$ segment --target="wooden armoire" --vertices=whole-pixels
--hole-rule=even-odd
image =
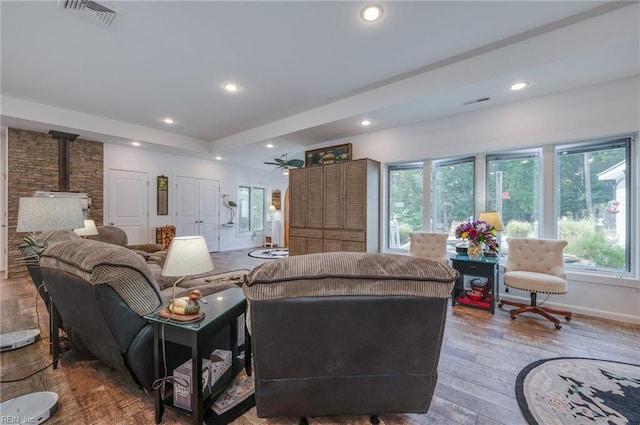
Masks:
[[[380,163],[370,159],[360,159],[332,164],[290,170],[289,181],[290,201],[289,255],[325,252],[345,251],[360,252],[379,252],[379,231],[380,207],[379,198],[380,176]]]

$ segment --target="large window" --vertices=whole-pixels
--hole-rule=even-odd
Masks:
[[[478,218],[483,211],[499,211],[506,230],[499,233],[500,253],[506,257],[508,253],[507,237],[554,238],[567,240],[568,244],[564,251],[567,266],[574,269],[598,271],[618,275],[638,270],[632,265],[632,233],[639,214],[637,200],[633,203],[632,184],[636,170],[632,170],[635,143],[631,137],[620,137],[615,139],[586,142],[511,152],[498,152],[463,158],[434,160],[430,168],[431,178],[423,180],[422,163],[397,164],[389,167],[389,216],[388,231],[389,249],[409,250],[409,232],[424,229],[448,234],[453,237],[455,228],[462,222]],[[423,181],[425,193],[430,194],[429,205],[423,206]],[[432,222],[423,224],[424,216]],[[428,208],[427,214],[423,215],[423,208]]]
[[[487,210],[499,212],[506,230],[500,235],[504,241],[508,237],[539,237],[540,205],[540,156],[538,152],[531,153],[503,154],[487,155],[486,160],[487,165],[486,190],[486,200]],[[506,246],[501,251],[504,255],[507,251]]]
[[[261,187],[239,186],[238,191],[238,202],[239,232],[256,232],[264,230],[264,223],[265,189]]]
[[[557,237],[569,241],[568,245],[565,249],[565,261],[581,267],[630,271],[629,234],[629,212],[628,203],[630,191],[629,166],[630,162],[630,139],[626,138],[590,145],[561,146],[557,148],[557,170],[558,192],[557,215]]]
[[[389,166],[388,170],[389,194],[388,215],[389,219],[388,234],[388,248],[395,250],[408,250],[409,242],[409,233],[413,231],[421,231],[423,227],[423,163],[413,163],[400,166]]]
[[[445,161],[438,161],[434,163],[433,173],[432,202],[433,232],[447,233],[454,237],[456,227],[462,222],[470,220],[474,215],[474,184],[475,164],[474,157]]]

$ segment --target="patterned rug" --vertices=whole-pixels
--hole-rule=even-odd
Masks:
[[[590,424],[625,425],[640,424],[640,365],[636,365],[603,360],[583,358],[553,358],[533,362],[520,372],[516,381],[516,394],[519,405],[528,423],[532,425],[573,425]]]
[[[288,257],[288,249],[263,249],[251,251],[248,255],[252,257],[266,259],[277,259],[284,258]]]

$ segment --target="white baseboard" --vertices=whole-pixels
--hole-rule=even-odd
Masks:
[[[601,310],[551,302],[545,302],[545,305],[551,308],[570,311],[575,314],[579,314],[628,323],[640,325],[640,317]],[[500,299],[528,304],[530,303],[530,298],[519,297],[508,294],[500,293]],[[541,301],[539,298],[538,303]]]

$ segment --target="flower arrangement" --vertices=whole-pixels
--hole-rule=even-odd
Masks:
[[[475,244],[484,243],[488,249],[493,251],[497,250],[496,232],[495,227],[483,221],[474,221],[462,223],[456,228],[455,234],[456,238],[467,239],[470,243]]]

